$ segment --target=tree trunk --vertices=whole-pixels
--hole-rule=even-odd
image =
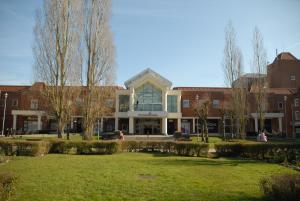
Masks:
[[[70,134],[70,128],[68,123],[67,126],[67,140],[71,139],[69,138]]]
[[[207,120],[204,120],[204,127],[205,139],[205,143],[208,143],[208,131],[207,124]]]
[[[202,137],[201,135],[202,141],[203,142],[205,142],[204,133],[204,124],[202,120],[202,127],[201,131]]]

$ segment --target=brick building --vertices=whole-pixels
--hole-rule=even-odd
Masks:
[[[116,87],[113,99],[107,100],[108,106],[113,111],[102,117],[99,117],[100,123],[99,127],[102,132],[108,132],[116,130],[122,130],[127,133],[136,134],[171,134],[177,131],[182,131],[186,133],[196,133],[199,131],[198,120],[193,111],[193,106],[196,101],[205,97],[210,99],[208,123],[209,133],[213,133],[217,134],[222,132],[221,123],[222,115],[220,109],[226,105],[230,104],[230,88],[206,87],[172,87],[172,82],[150,69],[147,69],[125,82],[125,87]],[[268,108],[265,114],[265,129],[271,133],[287,133],[288,137],[300,137],[300,108],[299,104],[300,92],[300,60],[289,53],[283,52],[277,56],[273,62],[268,65],[267,74],[262,76],[266,77],[268,88],[267,92],[268,96]],[[3,114],[5,102],[5,93],[8,94],[6,107],[5,130],[10,129],[18,133],[54,132],[56,128],[56,122],[50,114],[47,105],[47,100],[44,99],[41,93],[45,83],[35,83],[31,86],[0,86],[1,93],[0,104],[0,127],[2,131]],[[255,98],[255,87],[253,87],[253,81],[259,76],[256,74],[245,74],[236,82],[243,82],[247,89],[248,117],[247,130],[247,134],[256,133],[260,129],[258,125],[258,114],[256,113]],[[79,111],[78,114],[74,114],[71,123],[71,129],[75,132],[82,132],[82,118]],[[230,122],[227,118],[225,126],[225,131],[230,132]]]

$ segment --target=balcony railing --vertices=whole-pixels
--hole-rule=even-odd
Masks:
[[[135,104],[134,107],[135,111],[162,111],[162,104]]]

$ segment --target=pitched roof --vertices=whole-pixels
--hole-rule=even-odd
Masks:
[[[282,53],[278,54],[274,61],[281,60],[298,60],[296,57],[289,52],[280,52]]]
[[[160,80],[168,86],[170,87],[172,86],[172,82],[162,76],[156,72],[149,68],[148,68],[146,69],[129,79],[130,80],[125,81],[124,85],[125,85],[127,89],[131,83],[132,84],[135,81],[148,74],[154,77],[159,79]]]

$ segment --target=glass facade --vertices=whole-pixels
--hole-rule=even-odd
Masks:
[[[135,111],[162,111],[162,91],[159,89],[158,89],[149,83],[147,83],[136,89],[135,106]]]
[[[119,95],[119,112],[125,112],[129,111],[129,96],[127,95]]]
[[[177,111],[177,96],[175,95],[168,95],[167,100],[167,108],[168,112],[171,112],[176,113]]]

